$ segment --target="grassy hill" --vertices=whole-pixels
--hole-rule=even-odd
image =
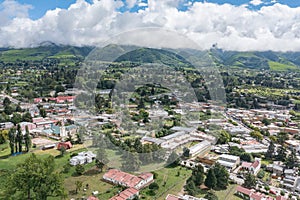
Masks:
[[[122,55],[115,60],[115,62],[122,62],[127,61],[137,63],[153,63],[164,64],[168,66],[189,67],[191,67],[191,64],[184,59],[184,58],[177,54],[170,51],[165,50],[161,49],[140,48],[139,48],[132,51],[130,51]]]
[[[287,52],[287,53],[267,51],[263,52],[254,51],[244,52],[228,51],[224,51],[220,49],[212,49],[211,52],[215,59],[218,64],[222,66],[231,67],[249,68],[256,69],[268,69],[276,71],[299,70],[300,70],[300,53],[296,52]]]
[[[268,62],[270,69],[270,70],[275,71],[281,71],[296,70],[300,68],[294,65],[284,64],[276,62],[270,61]]]
[[[9,63],[27,61],[31,62],[40,61],[47,59],[53,59],[58,60],[59,65],[72,65],[77,62],[86,59],[95,59],[105,61],[126,62],[126,61],[138,63],[158,63],[171,66],[188,67],[193,67],[187,60],[205,66],[211,66],[205,64],[212,59],[218,66],[259,69],[269,69],[275,71],[300,70],[300,52],[280,52],[266,51],[262,52],[254,51],[243,52],[231,51],[225,51],[221,49],[214,48],[209,51],[204,51],[188,49],[155,49],[138,47],[136,46],[111,44],[104,47],[93,50],[93,47],[79,47],[64,45],[58,45],[51,43],[45,43],[38,47],[16,49],[4,48],[0,48],[0,62]],[[209,53],[211,59],[205,59]],[[203,61],[204,63],[198,63]]]
[[[41,61],[45,59],[70,59],[68,60],[77,59],[82,59],[86,57],[91,50],[93,48],[89,47],[75,47],[71,46],[53,45],[45,45],[47,46],[43,46],[31,48],[11,49],[0,49],[0,61],[4,62],[5,63],[21,61]]]

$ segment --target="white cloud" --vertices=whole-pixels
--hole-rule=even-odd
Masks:
[[[218,43],[218,47],[225,49],[238,50],[270,50],[283,51],[294,50],[300,51],[300,8],[292,8],[278,3],[271,6],[264,6],[259,10],[251,10],[244,6],[234,6],[229,4],[217,5],[219,4],[197,2],[192,4],[188,10],[184,12],[177,9],[176,4],[182,0],[167,0],[163,1],[159,0],[148,0],[148,6],[143,10],[133,13],[127,12],[121,13],[116,10],[124,5],[122,1],[100,0],[90,4],[82,0],[79,0],[67,9],[57,9],[48,11],[43,17],[37,20],[32,20],[28,18],[28,10],[30,7],[18,4],[16,10],[21,9],[18,15],[13,15],[7,11],[0,13],[6,20],[0,27],[0,46],[8,46],[23,47],[37,45],[44,41],[50,41],[61,44],[82,45],[93,45],[109,41],[110,38],[117,34],[128,31],[128,37],[123,37],[122,42],[128,42],[137,44],[151,44],[151,46],[165,46],[174,47],[184,46],[183,36],[187,38],[187,43],[191,40],[195,42],[199,48],[206,49],[210,48],[213,44]],[[140,29],[154,27],[172,31],[172,37],[166,37],[166,31],[148,31]],[[178,34],[178,39],[174,36],[174,32]]]
[[[7,24],[10,20],[16,17],[20,18],[24,18],[28,17],[28,10],[34,8],[30,5],[26,5],[20,4],[17,2],[13,0],[4,0],[0,5],[0,26]]]
[[[249,3],[255,6],[256,6],[260,5],[264,3],[262,0],[251,0]]]

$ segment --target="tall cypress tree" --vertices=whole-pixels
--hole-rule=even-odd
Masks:
[[[28,152],[30,148],[31,144],[31,140],[28,127],[27,125],[25,131],[26,129],[25,139],[24,137],[25,142],[26,152]]]
[[[206,179],[205,180],[205,184],[208,188],[213,189],[211,188],[216,188],[217,182],[217,180],[213,169],[209,169],[207,175]]]
[[[9,135],[8,133],[9,139],[9,143],[11,151],[11,154],[14,154],[15,150],[14,147],[15,149],[15,144],[16,136],[15,132],[16,132],[15,128],[11,128],[9,131]]]
[[[22,147],[23,137],[21,127],[18,123],[17,128],[17,135],[16,139],[17,137],[18,148],[18,152],[22,152]]]

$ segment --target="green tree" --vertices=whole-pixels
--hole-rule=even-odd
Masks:
[[[9,145],[11,150],[11,154],[14,154],[15,152],[15,148],[16,134],[16,130],[15,128],[11,128],[9,131],[9,135],[8,133],[9,139]]]
[[[247,173],[245,177],[244,187],[245,186],[247,188],[251,188],[255,187],[256,183],[256,179],[254,175],[250,173]]]
[[[276,156],[278,160],[285,162],[286,158],[286,148],[284,146],[280,146],[277,150],[277,156]]]
[[[64,86],[61,85],[57,85],[55,88],[55,92],[57,93],[61,92],[65,92],[65,90]]]
[[[16,110],[14,111],[18,112],[22,112],[23,111],[20,105],[20,103],[16,106]]]
[[[179,157],[175,151],[172,151],[172,152],[169,156],[167,160],[167,163],[171,165],[178,165],[179,159]]]
[[[21,199],[32,199],[47,200],[48,197],[64,197],[63,181],[62,177],[56,170],[54,158],[53,156],[49,156],[44,159],[38,158],[35,154],[31,154],[23,163],[18,164],[14,171],[7,180],[6,194],[10,199],[18,195],[22,195],[24,198]]]
[[[183,155],[182,153],[183,156],[188,158],[190,156],[190,152],[189,148],[185,147],[183,149]]]
[[[40,116],[44,118],[47,116],[46,110],[44,108],[40,108],[39,111]]]
[[[95,162],[98,169],[102,172],[103,168],[109,161],[107,157],[107,155],[105,149],[101,147],[101,148],[98,149],[96,156],[96,162]]]
[[[66,148],[63,146],[61,146],[59,150],[60,152],[60,156],[64,157],[62,156],[64,156],[66,152]]]
[[[82,187],[83,183],[83,182],[78,180],[76,182],[75,180],[75,185],[76,187],[75,192],[77,195],[79,190],[80,191]]]
[[[213,169],[209,169],[205,180],[205,184],[207,187],[211,189],[216,188],[217,182],[216,175],[215,177],[214,171]]]
[[[220,144],[225,144],[229,142],[230,142],[231,138],[231,136],[228,132],[224,130],[220,130],[219,132],[218,130],[218,139],[217,143]]]
[[[266,126],[270,125],[271,123],[269,119],[265,118],[262,120],[262,123]]]
[[[217,162],[213,168],[214,172],[214,173],[216,177],[217,181],[217,185],[216,188],[221,189],[226,189],[229,183],[228,181],[229,179],[229,174],[226,168],[218,163]]]
[[[199,166],[196,166],[192,173],[192,178],[196,186],[198,186],[202,184],[204,180],[204,169],[202,165],[197,165]]]
[[[13,112],[14,111],[12,106],[10,105],[6,106],[4,108],[4,113],[8,115],[11,115]]]
[[[259,141],[263,140],[263,135],[258,131],[252,131],[250,134],[252,137]]]
[[[32,117],[30,113],[29,112],[25,112],[22,117],[22,120],[26,122],[32,122]]]
[[[4,144],[6,141],[6,140],[2,133],[0,135],[0,144]]]
[[[18,146],[18,152],[22,152],[22,146],[23,140],[23,136],[21,128],[21,127],[18,123],[17,128],[17,133],[16,138]]]
[[[279,132],[277,136],[277,140],[279,144],[283,145],[284,142],[289,139],[288,134],[284,132]]]
[[[149,185],[149,189],[154,190],[158,190],[159,189],[159,185],[155,182],[154,182]]]
[[[265,158],[271,160],[272,160],[275,152],[275,146],[273,142],[274,141],[271,141],[267,151],[265,155]]]
[[[84,166],[82,165],[76,165],[75,170],[76,174],[79,175],[83,175],[83,174],[85,170]]]
[[[293,149],[287,158],[286,162],[286,166],[289,168],[292,168],[296,166],[297,164],[297,160],[296,153]]]
[[[63,167],[63,171],[61,172],[65,173],[69,173],[71,169],[71,165],[68,163],[66,163]]]
[[[24,139],[25,143],[26,152],[29,152],[29,150],[31,146],[31,140],[29,130],[27,125],[25,128],[25,135]]]
[[[199,191],[199,190],[196,186],[194,182],[195,181],[193,181],[190,179],[188,179],[186,185],[184,187],[186,191],[187,191],[189,195],[195,196]]]
[[[214,194],[211,190],[210,192],[206,192],[208,193],[204,196],[205,199],[210,200],[218,200],[218,198],[215,193]]]
[[[13,125],[16,125],[22,121],[22,116],[18,113],[14,113],[11,119],[11,122],[15,124]]]
[[[249,153],[244,152],[244,154],[243,152],[240,156],[240,160],[241,159],[244,161],[248,162],[252,162],[253,160],[253,156]]]
[[[140,162],[139,157],[137,153],[133,152],[134,153],[128,152],[126,156],[125,155],[125,160],[122,164],[122,170],[131,172],[138,171],[140,167],[141,163],[141,160]]]
[[[3,101],[3,106],[6,107],[10,105],[11,104],[11,100],[7,97],[5,97]]]

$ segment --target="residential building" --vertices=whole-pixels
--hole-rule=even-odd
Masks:
[[[240,163],[240,158],[241,157],[227,154],[222,154],[219,158],[217,162],[221,165],[225,167],[231,171],[235,169]]]
[[[199,155],[204,155],[210,151],[211,149],[211,143],[208,141],[205,140],[189,148],[189,156],[192,157]]]
[[[95,154],[90,151],[86,151],[88,152],[82,152],[78,153],[78,155],[71,158],[70,160],[70,164],[73,166],[77,165],[81,165],[89,163],[91,163],[96,156]]]
[[[139,190],[138,190],[134,188],[128,188],[118,194],[111,198],[109,199],[112,200],[130,200],[134,199],[134,198],[139,196]]]
[[[259,158],[255,158],[255,161],[253,163],[247,162],[242,162],[242,166],[241,164],[242,169],[246,170],[255,175],[257,175],[261,167],[261,160]]]
[[[151,183],[152,181],[153,183],[153,174],[151,173],[143,173],[138,176],[133,175],[119,170],[117,169],[111,169],[103,175],[103,179],[106,181],[110,182],[113,184],[120,185],[126,187],[138,189],[138,190],[145,187]]]
[[[254,191],[256,190],[251,190],[238,185],[236,188],[236,192],[237,196],[241,197],[242,199],[249,200],[274,200],[274,198],[266,195],[262,193],[258,192]]]

